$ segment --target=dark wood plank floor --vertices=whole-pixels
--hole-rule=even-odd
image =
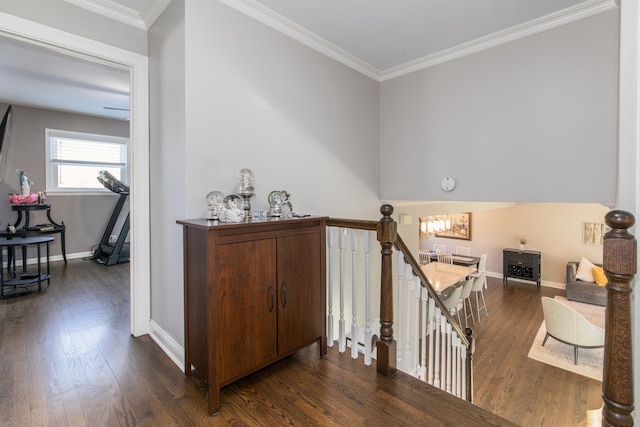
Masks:
[[[314,345],[274,365],[223,389],[221,415],[208,418],[205,398],[197,380],[186,378],[149,337],[132,338],[129,334],[128,264],[106,267],[90,261],[75,260],[68,264],[52,263],[52,286],[42,292],[0,300],[0,424],[4,426],[136,426],[270,425],[479,425],[468,417],[469,405],[403,375],[391,380],[379,376],[332,349],[327,358],[319,360]],[[476,404],[520,425],[580,425],[585,409],[600,405],[600,383],[527,359],[526,354],[542,319],[539,301],[541,295],[554,294],[530,285],[516,285],[503,290],[501,281],[491,281],[487,295],[490,315],[476,327]],[[506,425],[500,419],[489,416],[480,425]]]
[[[510,280],[508,286],[504,287],[501,279],[488,278],[489,289],[485,291],[490,317],[482,315],[481,322],[473,327],[477,343],[474,360],[475,374],[475,404],[487,410],[523,426],[583,426],[587,411],[602,407],[602,383],[534,360],[527,357],[530,347],[543,319],[540,298],[544,296],[564,295],[564,291]]]

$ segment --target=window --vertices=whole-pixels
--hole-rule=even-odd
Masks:
[[[46,129],[46,157],[47,179],[46,186],[47,192],[54,193],[67,192],[100,192],[107,191],[97,179],[99,170],[108,170],[113,176],[128,184],[128,166],[127,155],[129,138],[50,129]]]

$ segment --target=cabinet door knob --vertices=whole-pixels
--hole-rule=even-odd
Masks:
[[[270,302],[270,307],[268,311],[271,312],[273,311],[274,307],[274,295],[273,288],[271,285],[268,289],[269,298]]]
[[[282,306],[283,308],[286,306],[287,302],[287,288],[285,284],[283,282],[282,286],[283,294],[283,302]]]

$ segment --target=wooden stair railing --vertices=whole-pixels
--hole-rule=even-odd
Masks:
[[[604,237],[603,258],[603,266],[608,279],[605,333],[605,341],[602,390],[604,404],[602,418],[603,426],[633,426],[632,413],[634,409],[632,367],[631,308],[631,284],[637,269],[637,240],[627,230],[635,224],[635,218],[631,213],[614,209],[605,215],[605,221],[611,229]]]
[[[393,269],[392,257],[394,248],[402,254],[405,263],[409,265],[414,276],[418,277],[422,287],[427,289],[431,297],[437,301],[437,305],[442,309],[442,315],[448,320],[466,348],[466,364],[467,380],[465,386],[467,400],[473,401],[473,384],[472,355],[475,344],[472,339],[472,332],[469,327],[463,331],[448,311],[444,308],[441,300],[427,279],[413,255],[397,232],[397,224],[392,218],[393,209],[392,205],[384,204],[380,209],[382,217],[378,222],[372,221],[330,218],[327,222],[327,226],[364,230],[377,231],[377,238],[381,246],[380,328],[380,337],[374,337],[377,351],[377,358],[376,369],[378,373],[387,376],[392,376],[397,370],[397,343],[393,334],[394,315],[393,310]]]

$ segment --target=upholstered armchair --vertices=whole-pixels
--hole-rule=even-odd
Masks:
[[[577,366],[578,360],[578,348],[598,348],[604,346],[604,330],[592,324],[581,314],[572,308],[554,299],[547,297],[542,297],[542,303],[546,328],[547,332],[542,345],[544,346],[549,336],[559,341],[574,347],[574,362]]]

